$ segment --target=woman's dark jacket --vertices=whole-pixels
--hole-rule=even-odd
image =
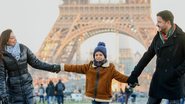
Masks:
[[[6,71],[4,67],[4,65],[2,59],[0,59],[0,104],[8,104],[9,100],[8,102],[8,95],[6,83]]]
[[[4,51],[3,55],[3,59],[4,67],[7,72],[7,82],[8,90],[10,98],[10,103],[13,104],[34,104],[33,100],[34,94],[33,96],[33,91],[32,78],[29,72],[28,71],[28,64],[37,69],[39,69],[52,72],[53,70],[54,65],[52,65],[42,62],[36,58],[36,57],[25,45],[21,44],[20,45],[21,54],[20,52],[20,58],[18,61],[9,53],[5,51]],[[0,80],[4,82],[4,79],[6,78],[1,78]],[[4,73],[2,73],[3,75],[4,77]]]
[[[152,80],[150,85],[149,96],[156,98],[176,99],[178,99],[184,97],[185,87],[184,88],[185,79],[184,75],[185,71],[185,34],[176,24],[176,28],[172,36],[163,44],[161,38],[160,40],[159,32],[157,33],[152,42],[150,46],[143,56],[139,62],[136,66],[134,70],[131,75],[138,77],[141,73],[144,68],[154,56],[155,55],[157,56],[156,63],[156,69],[153,75]]]

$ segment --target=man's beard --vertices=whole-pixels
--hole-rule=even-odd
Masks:
[[[158,31],[161,32],[166,32],[166,29],[162,28],[158,26]]]

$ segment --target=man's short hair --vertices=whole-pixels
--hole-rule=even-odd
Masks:
[[[171,11],[167,10],[164,10],[159,12],[158,11],[157,16],[160,16],[163,20],[167,22],[169,20],[172,26],[174,22],[174,16]]]

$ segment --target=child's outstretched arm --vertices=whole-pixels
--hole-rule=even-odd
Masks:
[[[88,71],[90,67],[89,66],[91,65],[87,64],[78,65],[70,64],[66,64],[62,63],[61,66],[61,70],[69,72],[74,72],[84,74]]]
[[[124,75],[118,71],[116,70],[114,70],[113,74],[114,72],[113,77],[113,78],[120,82],[125,83],[127,83],[128,76]]]
[[[112,63],[112,77],[116,80],[123,83],[127,83],[128,77],[129,76],[124,75],[115,69],[115,67]]]

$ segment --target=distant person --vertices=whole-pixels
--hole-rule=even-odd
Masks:
[[[39,98],[39,103],[43,103],[44,104],[44,96],[45,90],[43,86],[43,84],[41,84],[38,90],[39,95],[40,99]]]
[[[157,56],[156,63],[156,69],[152,77],[152,80],[150,85],[149,94],[149,98],[147,104],[160,104],[163,98],[164,99],[168,99],[170,104],[180,104],[180,99],[185,96],[184,85],[185,77],[184,72],[185,74],[185,34],[182,30],[178,25],[174,24],[174,17],[171,11],[167,10],[164,10],[157,13],[157,23],[158,29],[159,29],[147,51],[146,51],[141,59],[135,67],[128,79],[128,84],[131,85],[135,83],[138,83],[138,78],[146,66],[155,55]]]
[[[99,42],[93,53],[93,61],[91,61],[87,64],[79,65],[61,64],[61,69],[63,69],[66,71],[70,72],[74,72],[84,74],[86,75],[86,90],[85,94],[88,99],[92,100],[92,104],[109,104],[109,102],[111,102],[112,95],[112,91],[111,87],[112,83],[112,79],[115,79],[120,82],[126,83],[128,77],[122,74],[116,70],[114,65],[107,60],[107,54],[105,44],[104,42]]]
[[[55,87],[53,81],[50,81],[46,89],[47,98],[48,104],[53,104],[55,100]]]
[[[63,90],[64,92],[65,88],[64,82],[63,84],[61,80],[58,80],[60,81],[56,84],[55,88],[57,99],[58,104],[62,104],[60,103],[64,104],[64,95]]]
[[[135,103],[136,101],[136,97],[138,96],[134,93],[131,94],[131,99],[132,103]]]
[[[126,85],[125,90],[125,103],[128,104],[128,101],[130,97],[133,92],[133,87],[128,86],[128,88]]]
[[[28,71],[28,65],[30,65],[35,68],[47,71],[54,72],[58,73],[60,70],[60,65],[52,64],[48,64],[43,62],[36,58],[36,57],[31,51],[29,48],[22,44],[17,42],[16,38],[14,34],[11,29],[7,29],[1,33],[0,39],[0,43],[1,51],[3,54],[3,60],[4,66],[2,66],[6,71],[5,75],[0,75],[1,76],[5,76],[6,74],[6,78],[2,79],[0,79],[1,80],[3,81],[3,85],[5,85],[4,81],[7,79],[7,83],[8,91],[10,102],[12,104],[33,104],[34,102],[33,87],[32,82],[32,78],[29,72]]]
[[[121,95],[119,99],[121,103],[122,104],[124,104],[126,99],[126,96],[125,91],[124,93],[122,89],[120,89],[120,95]]]

